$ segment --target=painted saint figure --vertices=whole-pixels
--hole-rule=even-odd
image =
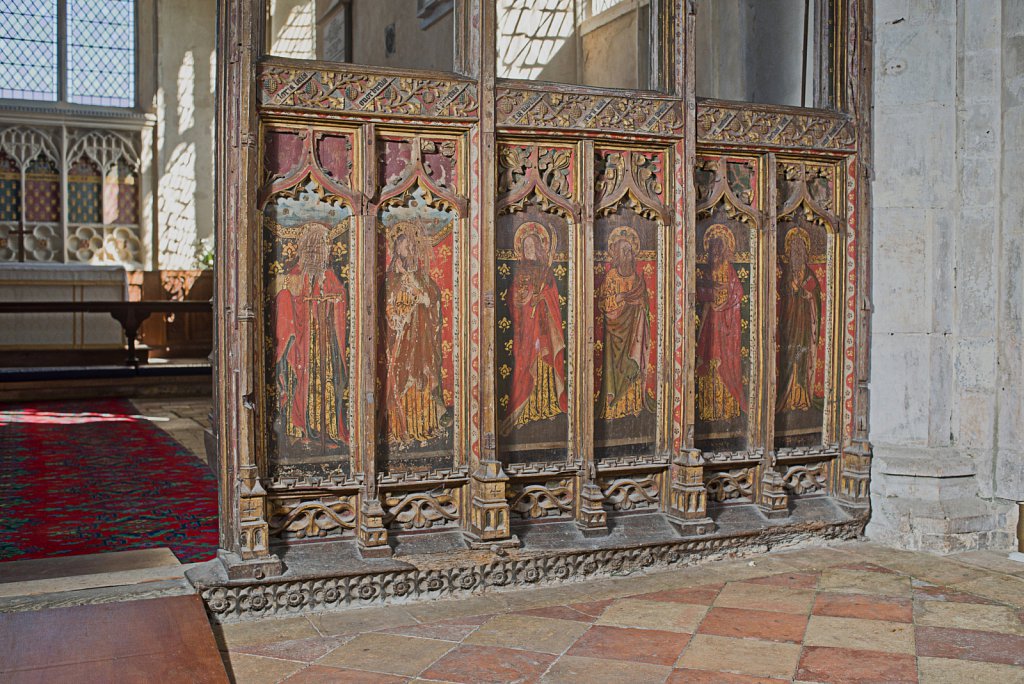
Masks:
[[[651,339],[649,314],[650,302],[646,282],[638,271],[636,259],[639,252],[640,243],[638,233],[629,226],[622,226],[612,231],[608,243],[608,252],[611,263],[597,292],[598,309],[603,317],[604,329],[602,374],[598,410],[598,418],[613,419],[639,415],[648,405],[645,385]]]
[[[715,224],[708,229],[703,240],[708,264],[699,270],[696,297],[700,312],[700,326],[696,354],[697,409],[700,419],[707,421],[720,421],[735,418],[748,409],[743,387],[741,351],[741,306],[743,288],[732,262],[735,246],[735,239],[730,229],[722,224]]]
[[[553,247],[548,230],[537,222],[526,222],[518,228],[514,238],[516,264],[512,284],[507,293],[513,329],[513,375],[507,415],[501,426],[501,434],[507,434],[515,428],[537,421],[545,420],[566,412],[567,408],[565,373],[565,345],[557,285],[552,266]]]
[[[808,410],[812,405],[817,367],[817,346],[821,332],[820,327],[822,290],[819,282],[809,265],[810,239],[806,231],[795,226],[785,237],[784,262],[781,286],[779,317],[779,396],[776,412]]]
[[[297,242],[297,264],[283,277],[283,286],[275,296],[275,361],[280,415],[285,434],[293,440],[305,443],[348,443],[348,433],[345,423],[342,398],[348,382],[347,360],[345,355],[348,303],[346,286],[330,267],[332,229],[324,223],[308,222],[302,226]],[[344,224],[333,230],[343,230]]]
[[[387,441],[400,445],[428,441],[440,433],[446,409],[442,398],[441,371],[442,363],[440,290],[429,274],[430,246],[421,228],[412,222],[400,222],[393,227],[392,255],[385,278],[384,295],[384,311],[386,323],[386,381],[384,390],[385,432]]]

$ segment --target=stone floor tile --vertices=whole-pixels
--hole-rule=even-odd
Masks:
[[[913,655],[886,653],[874,651],[808,646],[803,650],[795,679],[833,684],[887,684],[901,682],[918,682],[916,660]]]
[[[503,603],[508,611],[515,611],[532,608],[560,605],[574,601],[586,601],[592,598],[585,589],[585,585],[572,585],[505,592],[493,594],[494,599]]]
[[[1005,575],[991,575],[982,578],[957,584],[952,588],[974,594],[1024,609],[1024,578]]]
[[[894,570],[880,565],[866,562],[856,562],[852,563],[846,563],[835,567],[838,569],[854,570],[872,572],[879,572],[885,574],[901,574]]]
[[[813,615],[810,619],[804,639],[805,645],[897,653],[914,654],[914,628],[911,624],[887,621]]]
[[[951,628],[921,626],[917,628],[917,656],[984,661],[1011,665],[1024,666],[1024,637],[988,632]]]
[[[783,684],[789,680],[751,676],[747,675],[680,668],[674,670],[664,684]]]
[[[831,568],[822,572],[818,585],[820,590],[836,592],[872,594],[895,596],[911,596],[911,582],[909,577],[896,574],[887,574],[875,572],[837,568]]]
[[[1005,551],[983,550],[977,550],[951,555],[948,559],[978,567],[985,570],[1015,575],[1024,576],[1024,563],[1009,559]]]
[[[586,623],[516,614],[496,616],[480,627],[465,639],[465,643],[486,646],[499,646],[555,654],[561,654],[580,637],[589,627]]]
[[[605,600],[576,603],[569,604],[568,607],[587,615],[594,617],[599,617],[604,611],[615,599],[605,599]]]
[[[452,650],[421,674],[422,679],[455,682],[461,684],[527,684],[539,681],[541,676],[555,659],[554,655],[505,648],[463,645]]]
[[[913,607],[910,599],[898,597],[820,592],[816,597],[811,613],[818,615],[911,623],[913,618]]]
[[[221,654],[230,680],[239,684],[274,684],[305,668],[306,664],[300,662],[270,658],[234,652]]]
[[[669,666],[675,662],[689,641],[690,635],[684,633],[653,630],[624,628],[595,625],[579,638],[566,655],[628,661]]]
[[[698,629],[698,633],[741,638],[752,638],[772,641],[801,642],[808,622],[807,616],[776,612],[715,607],[710,610]]]
[[[619,599],[611,604],[598,619],[597,624],[605,625],[674,631],[693,633],[697,627],[707,610],[706,606],[678,603],[628,599]]]
[[[819,577],[819,573],[803,573],[789,572],[748,579],[743,582],[762,585],[786,587],[798,589],[813,589],[817,587]]]
[[[771,642],[752,639],[741,639],[703,634],[696,634],[677,663],[677,667],[729,672],[740,674],[787,679],[792,676],[796,668],[800,652],[800,646],[796,644]]]
[[[921,684],[963,684],[967,682],[974,684],[1024,684],[1024,668],[1009,665],[954,659],[922,657],[917,660]]]
[[[426,623],[414,624],[379,630],[384,633],[460,642],[493,616],[489,615],[482,616],[469,616]]]
[[[232,647],[232,651],[301,662],[312,662],[323,656],[352,639],[354,635],[332,637],[314,637],[301,639],[280,641],[266,644]]]
[[[453,599],[410,604],[404,609],[419,622],[429,622],[466,616],[491,615],[506,612],[506,605],[500,600],[492,596],[479,596],[465,599]]]
[[[840,547],[802,549],[773,553],[771,557],[780,559],[795,569],[804,571],[813,570],[820,570],[831,567],[857,561],[860,554],[853,554]]]
[[[213,625],[212,628],[219,647],[222,651],[239,646],[263,645],[281,641],[318,637],[322,636],[304,616],[280,619],[267,619],[256,621],[222,625]]]
[[[402,607],[394,606],[390,607],[367,608],[341,611],[332,613],[321,613],[311,615],[309,619],[319,632],[326,636],[330,636],[342,634],[353,634],[413,624],[419,622],[411,614]]]
[[[809,590],[759,585],[742,582],[734,582],[726,585],[714,601],[713,606],[804,614],[809,613],[815,592]]]
[[[545,684],[578,684],[583,681],[589,684],[622,684],[626,682],[630,684],[662,684],[671,672],[671,668],[667,666],[575,656],[564,656],[555,662],[541,680]]]
[[[701,605],[710,605],[715,599],[723,587],[723,584],[702,585],[704,586],[671,589],[634,596],[632,598],[644,600],[674,602]]]
[[[1016,610],[1001,605],[986,605],[957,602],[921,601],[915,605],[915,624],[936,627],[947,627],[983,631],[997,632],[1024,636],[1024,627],[1021,623]]]
[[[452,642],[380,633],[363,633],[319,660],[316,664],[390,674],[409,676],[417,675],[454,647]]]
[[[568,606],[551,606],[549,607],[536,608],[518,611],[514,614],[556,619],[569,620],[591,623],[596,620],[596,616],[585,613]]]
[[[946,586],[937,585],[921,581],[915,580],[912,583],[912,596],[914,600],[930,600],[994,605],[998,602],[970,593],[959,591]]]
[[[936,559],[920,559],[916,562],[908,562],[902,565],[907,573],[918,579],[941,585],[950,585],[981,578],[991,575],[990,571],[942,558]]]
[[[280,684],[402,684],[408,680],[404,677],[344,668],[333,668],[314,664],[303,669],[284,680]],[[245,684],[243,680],[238,680],[237,684]]]

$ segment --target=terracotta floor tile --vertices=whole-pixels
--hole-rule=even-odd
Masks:
[[[683,633],[641,629],[634,629],[595,625],[576,641],[566,655],[622,660],[669,666],[675,662],[689,641],[690,635]]]
[[[675,669],[664,684],[784,684],[787,680],[772,678],[757,677],[753,676],[720,672],[714,672],[691,669]]]
[[[566,620],[571,620],[592,623],[597,617],[584,613],[568,606],[552,606],[518,611],[515,614]]]
[[[541,680],[545,684],[577,684],[584,682],[592,684],[662,684],[671,671],[670,667],[650,664],[566,655],[555,662]]]
[[[998,605],[987,605],[958,602],[922,601],[915,605],[915,624],[936,627],[945,627],[983,631],[987,631],[1024,636],[1024,628],[1015,609]]]
[[[603,612],[615,599],[607,599],[603,600],[568,604],[568,607],[585,614],[595,617],[599,617]]]
[[[630,599],[619,599],[611,604],[598,619],[597,624],[648,629],[657,629],[693,633],[696,629],[707,610],[706,606],[669,602],[664,602]]]
[[[555,659],[554,655],[490,646],[462,645],[451,651],[421,674],[422,679],[448,681],[464,684],[526,684],[537,682]]]
[[[917,654],[921,656],[983,661],[1013,665],[1024,666],[1024,637],[1012,635],[961,629],[922,626],[917,628]]]
[[[494,616],[488,615],[481,616],[469,616],[419,624],[410,625],[381,630],[384,633],[460,642],[484,623]]]
[[[417,675],[454,647],[451,642],[379,633],[363,633],[322,658],[316,664],[399,675],[412,676]]]
[[[516,614],[496,616],[483,625],[467,638],[464,643],[486,646],[499,646],[555,654],[563,653],[581,635],[588,629],[588,625],[581,622]]]
[[[899,682],[918,682],[916,660],[913,655],[887,653],[872,651],[808,646],[804,649],[796,675],[796,679],[833,684],[887,684]]]
[[[891,621],[910,623],[913,617],[913,608],[910,599],[895,597],[821,592],[817,596],[812,611],[814,615]]]
[[[852,570],[840,568],[831,568],[822,572],[819,582],[819,589],[827,591],[898,596],[909,596],[911,592],[910,578],[906,576],[858,570]]]
[[[698,633],[741,638],[752,638],[775,641],[801,642],[808,622],[808,616],[766,611],[745,610],[732,608],[715,607],[710,610],[698,629]]]
[[[957,584],[953,588],[1017,607],[1024,608],[1024,578],[1005,575],[993,575],[979,579]]]
[[[909,624],[897,622],[814,615],[810,618],[804,640],[805,645],[911,654],[914,654],[914,627]]]
[[[223,654],[225,667],[231,681],[246,684],[274,684],[306,667],[305,663],[263,657],[233,652]]]
[[[303,662],[310,662],[314,661],[350,640],[354,635],[333,637],[314,637],[303,639],[281,641],[268,644],[247,646],[243,646],[233,650],[237,652]]]
[[[720,671],[766,677],[789,679],[796,668],[800,652],[800,646],[796,644],[780,643],[750,639],[741,639],[703,634],[696,634],[677,663],[677,667],[691,668],[701,670]]]
[[[755,610],[762,610],[800,614],[808,614],[814,597],[814,592],[810,590],[752,584],[744,582],[733,582],[725,586],[712,604],[717,607],[726,607]]]
[[[819,573],[784,573],[743,580],[747,583],[794,588],[799,589],[813,589],[817,587],[819,577]]]
[[[631,598],[655,601],[663,601],[702,605],[710,605],[724,586],[723,584],[714,584],[695,587],[672,589],[638,595]]]
[[[1009,665],[953,659],[921,657],[917,660],[921,684],[961,684],[968,682],[975,684],[1024,684],[1024,668]]]
[[[397,676],[351,669],[326,667],[314,664],[296,673],[285,680],[280,684],[403,684],[407,678]]]

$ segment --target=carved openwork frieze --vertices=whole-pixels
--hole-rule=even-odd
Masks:
[[[551,128],[593,130],[666,136],[682,136],[684,125],[681,100],[544,91],[509,88],[497,88],[496,93],[496,108],[499,127]]]
[[[698,142],[795,148],[802,149],[845,150],[853,151],[856,146],[856,129],[853,121],[845,117],[834,115],[796,113],[789,111],[768,111],[726,106],[720,102],[698,104],[697,123]]]
[[[798,495],[819,492],[827,489],[829,473],[829,461],[818,463],[792,466],[788,468],[782,478],[786,488]]]
[[[756,471],[756,466],[746,468],[737,468],[714,473],[705,483],[708,496],[715,501],[720,502],[742,499],[753,500]]]
[[[469,81],[410,77],[333,69],[308,69],[268,64],[260,67],[258,73],[260,105],[264,107],[412,117],[471,119],[477,116],[479,105],[476,82]]]
[[[519,483],[512,484],[508,489],[507,496],[510,502],[509,506],[513,515],[525,519],[537,519],[549,517],[556,517],[571,513],[573,504],[572,482],[567,477],[543,482]]]
[[[386,525],[408,530],[418,529],[426,529],[447,524],[458,520],[458,502],[455,490],[443,489],[431,492],[393,493],[384,498],[385,514],[384,521]]]
[[[354,528],[356,523],[356,496],[323,496],[313,500],[271,498],[271,513],[269,528],[271,536],[281,538],[294,538],[298,539],[333,536]]]
[[[598,481],[606,505],[617,511],[626,511],[657,507],[660,499],[660,488],[656,475],[648,475],[607,479],[603,479]]]

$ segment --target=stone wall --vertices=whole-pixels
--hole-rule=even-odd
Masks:
[[[870,537],[886,543],[942,551],[981,547],[1010,548],[1015,514],[1011,500],[1024,498],[1022,299],[1021,255],[1024,214],[1020,177],[1024,152],[1024,8],[1018,0],[888,0],[875,3],[875,150],[871,436],[875,451]]]

